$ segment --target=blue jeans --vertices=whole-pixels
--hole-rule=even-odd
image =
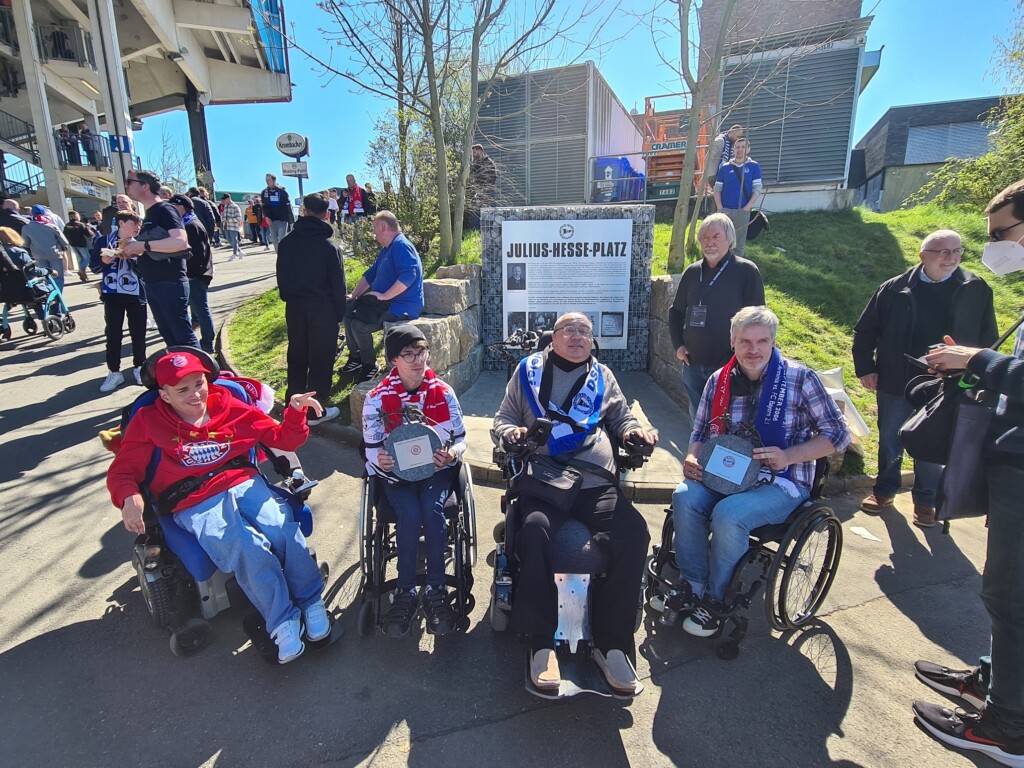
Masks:
[[[205,351],[211,354],[214,352],[214,345],[215,331],[211,312],[208,305],[208,293],[209,283],[201,278],[189,278],[189,307],[193,321],[198,322],[202,338],[200,346]]]
[[[422,530],[425,542],[426,558],[426,585],[437,589],[445,585],[445,570],[446,524],[443,508],[452,490],[455,474],[454,468],[448,467],[423,480],[409,483],[384,484],[384,492],[397,517],[396,531],[398,583],[399,589],[409,590],[415,587],[418,561],[419,537]]]
[[[737,565],[748,550],[750,531],[763,525],[781,523],[810,495],[800,484],[795,486],[802,494],[795,499],[777,484],[757,485],[746,491],[728,496],[710,490],[698,482],[678,484],[672,498],[676,563],[683,578],[687,580],[699,598],[707,592],[717,600],[723,600]]]
[[[264,619],[271,633],[284,622],[299,618],[301,609],[321,598],[322,578],[318,567],[309,554],[305,539],[286,504],[273,494],[262,477],[254,477],[194,506],[176,513],[172,518],[178,526],[195,535],[200,545],[220,570],[234,574],[239,585]]]
[[[712,366],[704,365],[684,365],[682,369],[682,382],[688,398],[688,410],[692,427],[696,420],[697,411],[706,383],[717,368]]]
[[[189,283],[184,281],[161,281],[159,282],[145,282],[145,288],[149,310],[164,341],[167,346],[184,345],[199,347],[199,342],[192,329],[188,317],[188,309],[190,296]]]
[[[72,249],[76,256],[79,271],[84,271],[88,269],[90,260],[90,255],[88,247],[81,247],[73,246]]]
[[[1024,469],[1005,465],[990,465],[986,470],[989,496],[987,557],[984,569],[981,596],[991,620],[991,674],[986,711],[1010,738],[1024,738],[1024,559],[1020,556],[1024,549]]]
[[[904,396],[891,394],[877,390],[879,444],[878,461],[879,470],[873,490],[876,497],[892,498],[900,488],[904,449],[898,437],[898,430],[912,413],[913,408]],[[915,481],[912,492],[913,503],[931,507],[935,507],[935,495],[943,467],[939,464],[914,460]]]
[[[57,284],[59,290],[63,295],[64,287],[64,278],[65,270],[63,260],[58,257],[43,259],[36,259],[36,264],[40,267],[50,272]]]
[[[288,233],[288,221],[281,221],[271,220],[269,232],[270,232],[270,238],[274,247],[275,251],[277,250],[281,239]]]
[[[240,233],[236,230],[225,230],[226,237],[232,249],[232,255],[239,255],[241,252],[239,246],[239,241]]]

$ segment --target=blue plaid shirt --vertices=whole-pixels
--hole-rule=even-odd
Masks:
[[[787,407],[784,422],[787,446],[805,443],[817,434],[824,435],[838,452],[851,444],[852,438],[841,412],[814,371],[791,360],[787,360]],[[718,369],[710,378],[706,385],[698,408],[690,442],[707,442],[710,437],[710,419],[714,394],[722,369]],[[764,372],[754,394],[750,397],[731,396],[728,433],[738,433],[740,423],[754,422],[764,379]],[[792,466],[790,480],[810,489],[814,476],[814,461],[809,461]]]

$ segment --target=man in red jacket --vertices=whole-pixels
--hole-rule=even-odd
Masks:
[[[310,406],[319,416],[323,409],[310,392],[291,396],[282,424],[233,396],[227,389],[210,383],[211,372],[199,357],[187,352],[169,352],[154,367],[160,398],[137,412],[126,429],[121,446],[108,472],[107,483],[112,501],[121,510],[125,527],[132,533],[145,533],[140,487],[156,449],[161,455],[149,488],[163,514],[173,514],[174,523],[193,534],[220,570],[234,573],[238,583],[262,616],[278,648],[279,663],[287,663],[303,653],[303,624],[306,639],[316,641],[325,638],[332,630],[321,595],[322,581],[318,567],[309,554],[298,524],[246,457],[257,443],[294,452],[308,437],[305,410]],[[189,493],[180,493],[180,482],[200,476],[207,479]]]

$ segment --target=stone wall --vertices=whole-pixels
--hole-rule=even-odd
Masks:
[[[650,322],[649,334],[650,340],[650,349],[648,372],[658,385],[676,402],[685,410],[688,406],[681,378],[681,363],[676,357],[675,350],[668,327],[668,316],[678,285],[678,277],[660,276],[652,279],[651,289]]]
[[[481,266],[474,263],[439,267],[435,279],[424,280],[424,311],[420,318],[411,322],[424,333],[430,346],[430,367],[460,395],[470,388],[481,371],[484,347],[481,343]],[[353,425],[361,424],[362,405],[366,395],[379,381],[375,380],[355,386],[349,398]]]

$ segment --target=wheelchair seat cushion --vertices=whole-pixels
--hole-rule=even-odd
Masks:
[[[609,559],[604,549],[595,542],[589,529],[580,521],[570,518],[560,528],[552,544],[551,554],[552,568],[555,573],[599,574],[607,571],[609,567]]]

